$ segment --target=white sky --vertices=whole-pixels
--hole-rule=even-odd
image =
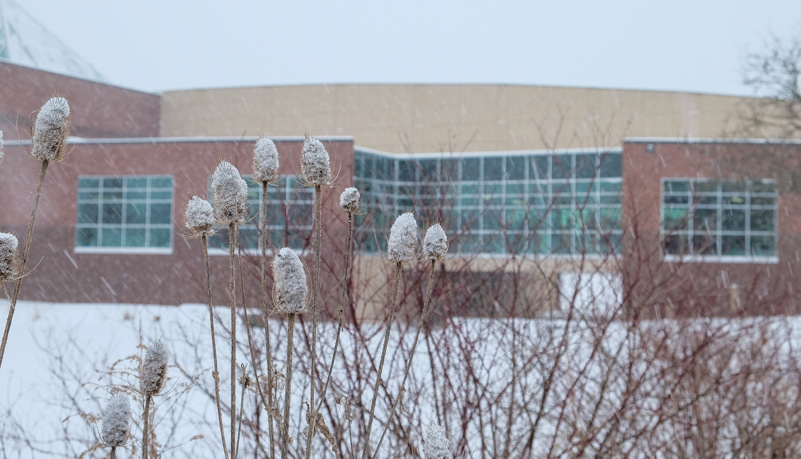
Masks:
[[[85,60],[89,61],[110,83],[148,91],[210,87],[319,83],[505,83],[672,90],[750,95],[750,90],[741,84],[741,58],[749,51],[758,50],[770,33],[785,37],[801,32],[801,0],[674,0],[657,2],[637,0],[550,0],[546,1],[474,0],[316,0],[255,1],[233,0],[15,0]]]

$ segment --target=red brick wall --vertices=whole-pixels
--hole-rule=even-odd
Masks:
[[[797,171],[801,171],[801,145],[774,145],[759,143],[736,143],[648,142],[626,142],[623,149],[624,273],[626,289],[630,306],[649,315],[682,315],[692,316],[714,314],[769,314],[801,311],[801,303],[797,297],[796,277],[801,271],[800,253],[801,242],[801,181]],[[661,178],[672,178],[775,179],[779,187],[778,212],[778,263],[752,263],[664,262],[661,254],[660,235]],[[739,308],[734,300],[739,297]]]
[[[185,238],[184,211],[191,195],[206,197],[209,178],[221,159],[230,161],[244,174],[251,173],[253,142],[226,141],[78,144],[63,162],[50,165],[43,191],[28,268],[33,270],[23,283],[21,293],[22,299],[64,302],[104,302],[170,304],[189,302],[205,302],[205,278],[200,240]],[[173,254],[167,255],[123,254],[91,254],[74,252],[78,177],[82,175],[155,175],[172,175],[174,184],[173,231]],[[39,164],[24,153],[25,147],[7,146],[5,160],[0,166],[0,195],[3,201],[0,213],[0,231],[13,232],[22,241],[33,200]],[[324,189],[324,231],[323,242],[327,255],[324,260],[324,286],[336,284],[325,273],[340,275],[344,257],[337,254],[347,227],[347,217],[338,205],[339,195],[344,187],[351,186],[350,179],[353,175],[353,141],[323,141],[330,155],[333,171],[339,171],[339,179],[335,186]],[[302,141],[275,141],[279,152],[280,174],[300,174],[300,156]],[[227,303],[227,256],[211,256],[215,281],[216,303]],[[259,298],[258,259],[250,256],[245,262],[248,297],[254,302]]]
[[[71,135],[79,137],[104,138],[137,137],[155,137],[159,135],[160,115],[160,96],[121,88],[11,64],[0,62],[0,127],[5,139],[29,139],[31,114],[40,108],[51,97],[57,95],[66,97],[70,104],[72,115]]]

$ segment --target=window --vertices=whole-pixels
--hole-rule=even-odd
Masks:
[[[776,257],[777,229],[777,191],[774,183],[765,181],[759,182],[668,179],[663,181],[662,198],[662,218],[663,250],[666,255],[737,258],[742,257],[747,259]]]
[[[281,175],[278,184],[268,186],[267,219],[267,243],[278,248],[287,246],[297,250],[302,250],[308,242],[313,228],[314,199],[313,188],[301,186],[295,175]],[[239,224],[239,237],[243,250],[259,250],[260,207],[262,186],[249,176],[243,176],[248,186],[249,219],[243,224]],[[209,248],[228,250],[229,236],[227,227],[221,227],[209,240]],[[209,196],[212,196],[209,177]]]
[[[78,195],[76,241],[76,249],[104,250],[113,251],[126,250],[139,251],[143,249],[172,249],[172,239],[173,179],[167,176],[129,176],[127,177],[80,177],[78,183]]]
[[[354,185],[361,190],[364,214],[357,217],[356,234],[366,251],[385,250],[385,240],[395,216],[412,209],[422,224],[441,223],[449,234],[452,253],[506,254],[511,253],[549,254],[606,254],[618,251],[621,237],[621,151],[598,152],[593,150],[567,153],[491,154],[454,158],[449,156],[395,159],[402,183],[386,182],[378,171],[360,168],[361,175],[354,176]],[[379,163],[387,160],[381,155],[356,151],[356,163]]]

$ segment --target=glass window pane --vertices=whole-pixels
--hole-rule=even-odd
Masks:
[[[576,166],[576,178],[591,178],[595,177],[596,173],[596,154],[578,154],[575,156]]]
[[[102,247],[121,247],[122,228],[113,228],[107,227],[102,229],[101,239],[101,243]]]
[[[123,178],[114,177],[111,177],[102,179],[102,185],[104,189],[109,189],[122,188],[123,182]]]
[[[530,156],[530,166],[531,164],[529,179],[532,180],[546,180],[549,176],[549,166],[548,168],[549,157],[545,155]]]
[[[150,231],[150,239],[149,243],[150,247],[159,247],[163,248],[170,247],[170,234],[171,230],[168,228],[152,228]]]
[[[145,224],[147,221],[147,207],[146,203],[142,202],[140,203],[130,203],[126,205],[126,223],[131,224]]]
[[[746,228],[746,214],[745,209],[724,209],[723,214],[722,231],[732,231],[745,232]]]
[[[775,241],[774,237],[770,236],[752,236],[750,241],[751,245],[751,249],[752,255],[757,256],[775,256]]]
[[[417,166],[416,161],[410,159],[408,160],[400,160],[398,165],[399,169],[398,176],[398,181],[403,182],[413,182],[417,180],[417,173],[416,175]]]
[[[147,230],[143,227],[133,227],[135,228],[128,227],[125,231],[125,247],[146,247],[146,238]]]
[[[78,228],[77,233],[77,245],[80,247],[96,247],[98,243],[97,230],[96,228]]]
[[[750,221],[751,231],[775,231],[775,212],[772,210],[755,209],[751,210]]]
[[[475,181],[480,180],[481,165],[480,158],[462,158],[462,181]]]
[[[484,161],[484,174],[483,181],[498,181],[503,180],[503,169],[504,157],[485,157],[483,163]]]
[[[570,179],[572,176],[572,155],[568,154],[563,154],[561,155],[552,155],[552,162],[551,177],[556,180]]]
[[[150,212],[150,224],[169,224],[171,221],[171,204],[166,204],[158,203],[156,204],[151,204]]]
[[[427,182],[434,181],[439,181],[438,165],[439,161],[438,159],[423,159],[418,161],[420,170],[420,177],[421,181]]]
[[[172,179],[169,177],[155,177],[151,179],[151,188],[172,188]]]
[[[78,186],[80,190],[89,190],[98,188],[100,182],[98,178],[83,177],[79,179]]]
[[[728,236],[724,235],[722,238],[722,255],[728,255],[732,256],[745,255],[745,236]]]
[[[94,203],[89,204],[78,204],[78,217],[77,219],[78,223],[92,223],[97,224],[99,214],[98,205]]]
[[[511,156],[506,158],[505,171],[507,180],[525,180],[526,170],[526,156]]]
[[[102,223],[109,224],[122,224],[122,203],[112,203],[110,204],[102,204]]]
[[[131,189],[147,189],[147,177],[132,177],[126,179],[125,182],[126,188]]]
[[[622,155],[618,152],[611,152],[609,153],[602,153],[599,158],[600,162],[600,165],[599,169],[601,178],[618,178],[622,177]]]

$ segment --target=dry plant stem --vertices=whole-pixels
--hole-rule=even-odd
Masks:
[[[344,306],[338,311],[338,327],[330,365],[329,366],[325,384],[320,394],[320,400],[317,407],[317,412],[321,410],[325,395],[329,386],[340,340],[343,323],[343,318]],[[348,293],[348,284],[350,276],[350,269],[353,234],[352,221],[353,213],[348,211],[348,238],[345,269],[345,276],[343,286],[343,301],[347,301]]]
[[[281,443],[282,459],[288,459],[289,439],[290,441],[289,432],[290,402],[291,396],[292,362],[295,318],[295,313],[288,313],[287,336],[287,353],[286,366],[285,399],[282,434],[283,440]]]
[[[375,451],[379,451],[381,445],[390,425],[390,421],[400,401],[405,390],[405,385],[411,366],[422,327],[428,315],[432,294],[434,277],[436,266],[436,261],[432,260],[426,295],[422,312],[417,328],[416,333],[406,366],[400,387],[400,392],[396,398],[387,417],[386,423]]]
[[[306,459],[311,458],[311,447],[313,440],[316,424],[315,395],[316,353],[317,321],[317,314],[320,278],[321,234],[322,219],[321,218],[321,208],[322,202],[320,185],[315,185],[315,219],[316,223],[315,246],[315,263],[311,310],[312,316],[311,364],[310,379],[310,391],[309,408],[311,411],[309,419],[309,433],[307,438]]]
[[[370,415],[365,434],[365,443],[362,458],[367,459],[370,455],[370,434],[373,421],[378,394],[381,383],[382,372],[391,331],[392,324],[396,307],[396,303],[399,284],[402,272],[402,262],[397,262],[393,289],[392,302],[389,318],[386,327],[381,357],[380,359],[376,381],[370,411]]]
[[[9,310],[0,348],[0,369],[2,366],[3,358],[18,297],[22,281],[24,277],[26,264],[31,244],[36,215],[41,195],[41,191],[49,163],[48,159],[41,162],[41,167],[35,195],[34,203],[29,221],[25,244],[19,270],[18,276],[10,302]]]
[[[235,284],[235,263],[234,263],[237,234],[237,223],[229,223],[229,254],[230,282],[229,286],[231,305],[231,403],[230,407],[231,411],[231,431],[230,438],[231,442],[230,457],[232,459],[236,458],[236,393],[236,350],[237,345],[236,332],[236,307]]]
[[[245,390],[248,384],[246,375],[243,374],[244,381],[242,385],[240,399],[239,420],[238,425],[239,423],[236,444],[236,454],[238,457],[238,451],[240,443],[241,437],[242,416],[244,405],[244,398]],[[244,374],[245,371],[245,366],[243,363],[242,368]]]
[[[209,311],[211,338],[213,357],[214,372],[213,374],[215,394],[215,399],[222,444],[226,459],[228,459],[228,454],[227,443],[225,437],[221,406],[219,380],[219,374],[216,344],[216,337],[214,323],[213,307],[212,290],[210,274],[210,267],[208,251],[208,243],[207,236],[204,232],[201,237],[205,265],[208,303]]]
[[[149,437],[149,431],[150,427],[149,424],[150,412],[149,414],[152,399],[152,395],[145,395],[145,406],[143,414],[143,428],[142,451],[142,459],[148,459]]]
[[[111,448],[110,455],[110,459],[116,459],[116,446],[112,446]]]
[[[273,363],[271,351],[271,346],[269,320],[269,295],[267,283],[267,217],[268,183],[262,181],[261,232],[261,283],[263,295],[263,306],[267,368],[267,394],[270,398],[273,393],[272,387],[273,383]],[[271,410],[267,409],[269,427],[270,449],[270,457],[275,458],[274,421]],[[271,398],[266,399],[262,398],[267,407],[273,404]],[[258,383],[257,387],[262,387]]]

